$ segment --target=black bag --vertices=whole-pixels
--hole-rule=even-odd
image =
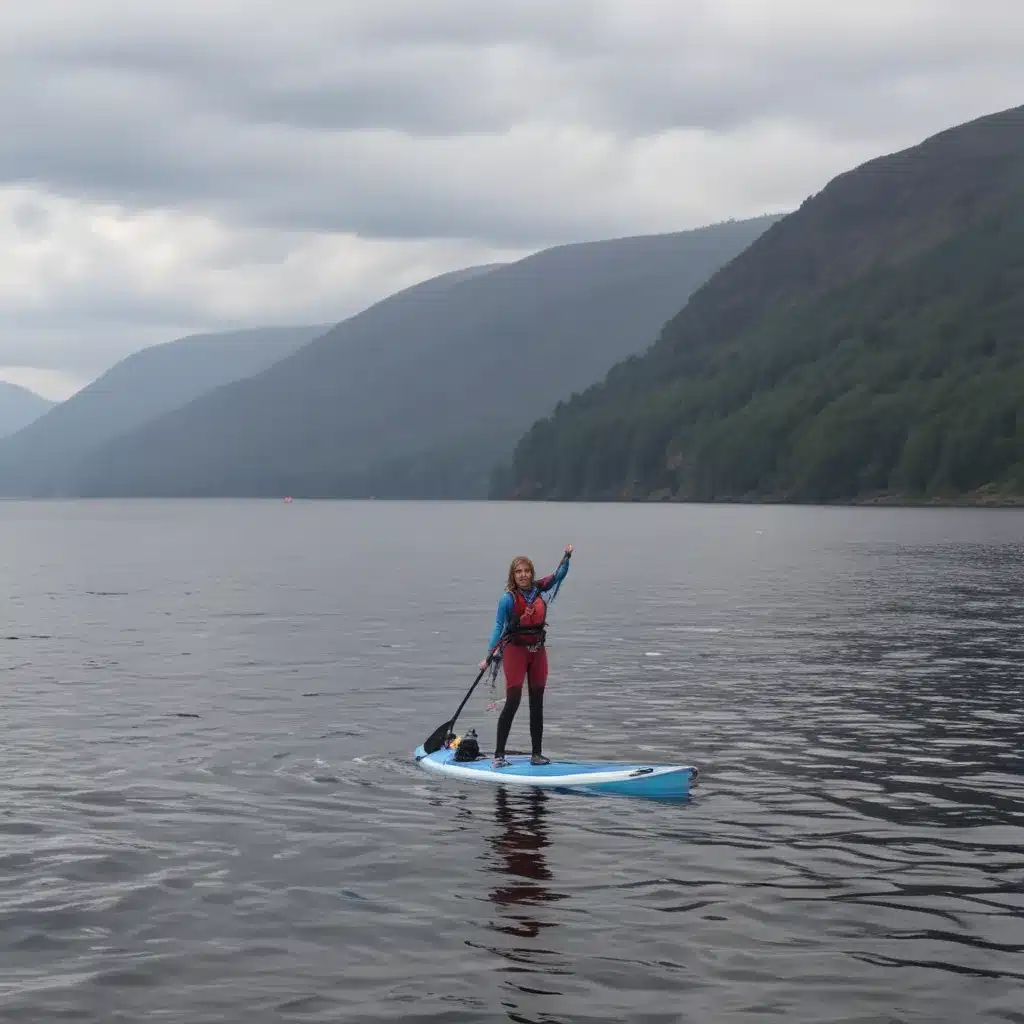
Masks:
[[[461,740],[455,752],[454,761],[461,762],[474,761],[480,757],[480,748],[475,729],[470,729],[467,733]]]

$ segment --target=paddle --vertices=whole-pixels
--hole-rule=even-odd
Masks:
[[[500,640],[487,656],[481,670],[451,719],[441,724],[424,742],[423,747],[426,754],[430,754],[439,750],[447,739],[452,728],[463,708],[468,701],[476,686],[483,677],[491,663],[495,652],[502,644],[503,640]]]

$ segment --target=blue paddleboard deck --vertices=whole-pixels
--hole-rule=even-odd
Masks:
[[[634,763],[595,760],[589,761],[553,760],[547,765],[531,765],[529,755],[507,755],[508,767],[492,768],[492,757],[482,757],[472,761],[460,762],[455,760],[456,750],[444,748],[428,755],[420,745],[414,753],[415,760],[424,770],[462,780],[513,786],[528,786],[582,792],[615,794],[664,799],[680,799],[688,796],[691,784],[698,774],[695,766]]]

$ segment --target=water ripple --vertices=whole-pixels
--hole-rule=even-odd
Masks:
[[[1024,805],[1019,697],[1024,648],[1024,520],[1013,512],[539,506],[526,518],[516,506],[327,503],[290,509],[284,528],[277,503],[4,503],[0,547],[13,610],[0,645],[7,731],[0,757],[0,1017],[6,1020],[377,1021],[1019,1021],[1024,955]],[[458,703],[474,673],[510,552],[467,548],[467,538],[520,537],[511,547],[553,555],[570,539],[580,554],[553,610],[547,748],[575,755],[687,759],[703,769],[691,801],[668,805],[439,783],[413,765],[408,751]],[[463,713],[487,741],[496,723],[484,685]],[[526,724],[517,720],[512,743],[526,743]]]

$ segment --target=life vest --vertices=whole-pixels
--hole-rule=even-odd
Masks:
[[[544,644],[546,639],[546,602],[541,594],[537,593],[532,602],[528,603],[518,588],[512,592],[513,606],[509,619],[508,628],[510,642],[522,646],[536,647]]]

